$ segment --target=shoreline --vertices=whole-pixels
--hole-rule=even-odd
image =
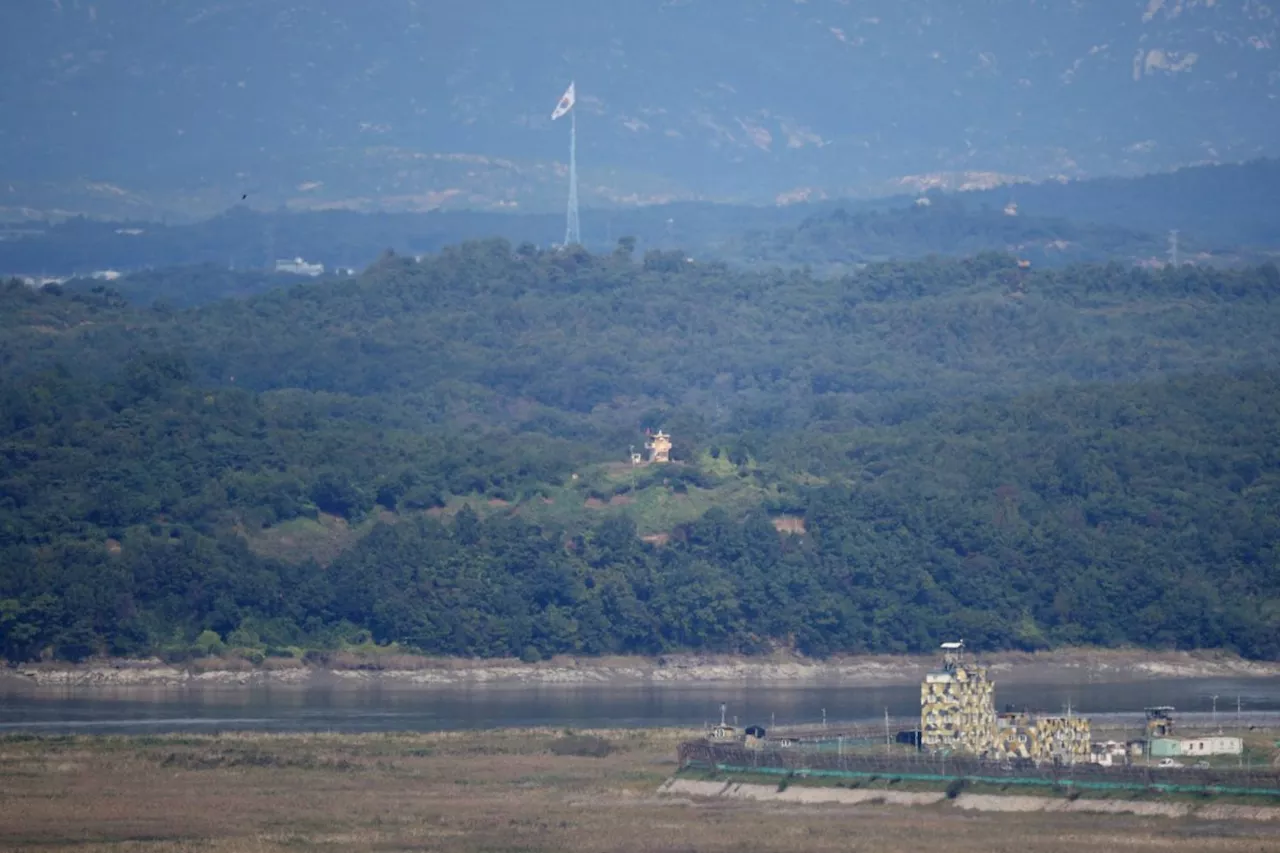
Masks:
[[[0,669],[0,686],[20,684],[42,687],[308,686],[379,685],[437,688],[480,686],[601,686],[757,684],[763,686],[890,686],[917,683],[938,660],[932,655],[864,655],[815,660],[785,654],[759,658],[691,654],[656,657],[559,657],[532,665],[512,660],[481,660],[420,657],[402,654],[335,653],[328,662],[310,663],[295,659],[271,659],[258,666],[239,658],[207,658],[174,665],[157,659],[93,661],[79,664],[47,663],[10,665]],[[975,657],[1004,683],[1077,681],[1098,683],[1144,679],[1212,678],[1279,678],[1280,661],[1252,661],[1219,651],[1176,652],[1137,650],[1066,649],[1035,653],[1003,652]]]

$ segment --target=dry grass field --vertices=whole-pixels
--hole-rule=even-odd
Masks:
[[[408,735],[244,735],[144,737],[0,738],[0,849],[52,851],[408,851],[734,851],[873,851],[881,853],[918,850],[1028,853],[1114,851],[1280,851],[1280,825],[1254,822],[1235,824],[1125,816],[966,813],[944,807],[762,805],[732,801],[691,801],[654,795],[658,785],[674,771],[675,746],[688,732],[645,730],[601,732],[570,736],[548,730]]]

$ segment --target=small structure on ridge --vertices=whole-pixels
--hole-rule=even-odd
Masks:
[[[655,433],[646,430],[647,440],[644,446],[649,453],[648,463],[666,463],[670,461],[669,456],[672,445],[669,435],[660,430]]]

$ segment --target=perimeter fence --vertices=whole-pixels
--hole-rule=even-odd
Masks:
[[[843,754],[799,748],[747,748],[738,744],[691,741],[680,744],[678,755],[681,768],[766,775],[844,779],[852,781],[894,780],[928,782],[947,782],[962,780],[1012,786],[1054,786],[1083,789],[1236,794],[1280,797],[1280,769],[1272,766],[1228,768],[1163,768],[1149,765],[1105,766],[1089,763],[1037,763],[1026,759],[995,761],[928,753],[868,754]]]

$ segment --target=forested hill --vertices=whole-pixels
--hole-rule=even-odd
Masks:
[[[928,255],[932,253],[957,256],[995,250],[1013,253],[1038,266],[1060,266],[1082,262],[1164,260],[1167,245],[1165,237],[1112,225],[1076,223],[1064,219],[1021,215],[1015,205],[972,208],[959,198],[938,193],[919,198],[913,206],[851,213],[841,209],[811,216],[795,227],[750,232],[721,250],[726,256],[751,262],[843,266]],[[1193,240],[1183,240],[1184,258],[1204,247]],[[1222,253],[1224,261],[1235,256]]]
[[[256,298],[174,313],[113,308],[111,288],[72,299],[48,297],[0,319],[9,326],[0,355],[11,371],[73,360],[104,375],[139,348],[182,351],[198,382],[261,390],[301,389],[351,395],[440,425],[465,420],[603,441],[611,455],[620,455],[642,426],[666,424],[682,442],[727,431],[795,429],[831,414],[865,423],[894,422],[946,399],[1088,380],[1113,380],[1277,363],[1280,341],[1273,333],[1280,277],[1274,266],[1218,272],[1192,267],[1152,272],[1116,265],[1055,270],[1020,269],[1010,255],[878,264],[842,278],[815,277],[798,270],[747,272],[691,261],[681,252],[651,252],[634,259],[623,245],[612,254],[546,252],[497,240],[465,244],[421,261],[388,255],[361,277],[278,290]]]
[[[1001,207],[1013,199],[1025,214],[1114,226],[1159,234],[1175,228],[1216,245],[1275,247],[1280,241],[1280,212],[1273,201],[1280,190],[1280,159],[1264,159],[1238,163],[1204,165],[1130,178],[1104,178],[1063,183],[1056,181],[997,188],[966,194],[972,204]]]
[[[181,312],[129,306],[107,287],[92,293],[0,287],[0,640],[6,657],[205,653],[229,645],[254,656],[372,640],[436,653],[541,656],[562,652],[755,651],[790,644],[806,652],[922,650],[956,631],[988,649],[1121,642],[1230,648],[1251,655],[1280,654],[1277,530],[1280,276],[1276,269],[1144,271],[1118,265],[1021,270],[1010,256],[879,264],[837,280],[794,272],[742,273],[673,253],[547,253],[494,241],[462,245],[420,262],[389,255],[364,274]],[[659,425],[675,434],[677,464],[637,469],[612,463]]]
[[[1009,252],[1035,266],[1064,266],[1083,263],[1165,264],[1171,251],[1166,232],[1145,232],[1119,224],[1105,224],[1025,213],[1012,201],[991,207],[989,194],[982,202],[940,192],[921,197],[911,204],[883,209],[847,210],[843,207],[811,215],[800,223],[765,231],[761,228],[715,246],[717,254],[729,260],[755,264],[810,265],[819,270],[841,270],[868,263],[936,254],[960,256],[986,251]],[[1273,254],[1268,249],[1241,247],[1242,239],[1220,236],[1217,243],[1206,242],[1198,231],[1180,233],[1179,256],[1203,265],[1240,265],[1261,263]],[[1259,245],[1275,245],[1274,240]]]

